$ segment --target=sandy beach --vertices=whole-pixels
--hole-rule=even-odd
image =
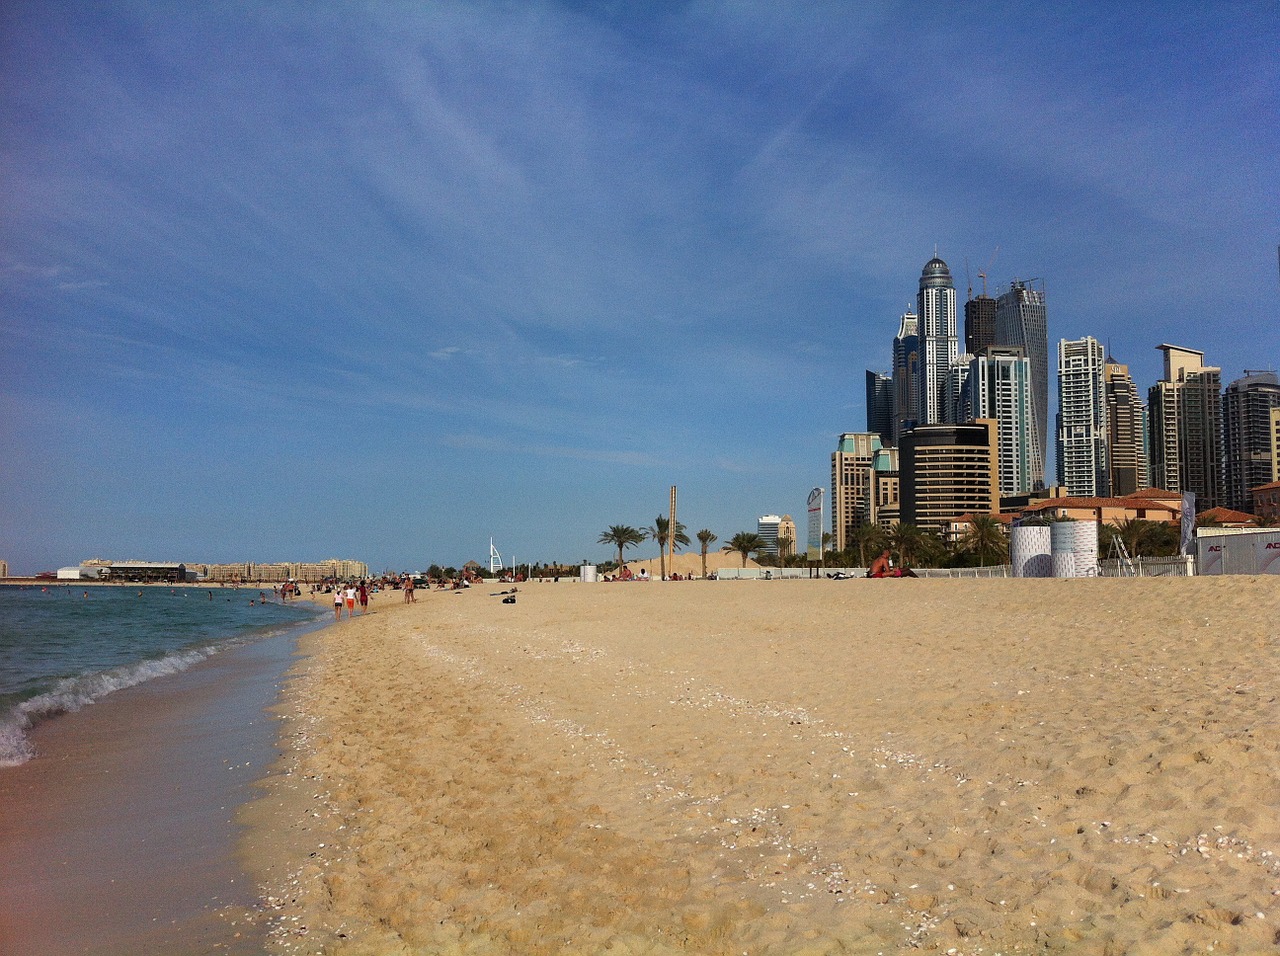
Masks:
[[[307,657],[283,702],[285,754],[258,802],[245,810],[247,859],[269,887],[275,953],[874,954],[878,952],[1136,954],[1275,952],[1280,938],[1280,684],[1280,578],[1219,577],[1196,579],[721,582],[525,585],[512,606],[482,586],[460,594],[422,593],[414,606],[380,595],[372,613],[304,638]]]

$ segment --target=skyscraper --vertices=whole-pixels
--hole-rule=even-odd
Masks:
[[[994,419],[997,423],[998,486],[1001,495],[1019,495],[1033,490],[1032,471],[1032,430],[1030,364],[1019,347],[990,346],[972,360],[966,386],[965,409],[969,419]]]
[[[901,316],[899,331],[893,342],[893,443],[897,446],[904,430],[914,427],[918,418],[917,409],[917,397],[920,366],[918,327],[918,318],[914,313],[906,312]]]
[[[1120,364],[1109,358],[1105,368],[1105,378],[1111,495],[1118,497],[1132,494],[1150,484],[1146,450],[1146,411],[1126,365]]]
[[[968,298],[964,308],[964,334],[966,351],[976,356],[989,346],[995,344],[996,300],[984,293],[980,295]]]
[[[943,423],[961,424],[971,417],[966,406],[966,385],[970,372],[973,356],[966,352],[953,358],[948,370],[943,406]]]
[[[1041,486],[1044,479],[1048,442],[1048,355],[1046,302],[1043,287],[1038,289],[1019,279],[1015,279],[1008,290],[996,299],[995,341],[998,345],[1020,347],[1030,363],[1033,431],[1033,483],[1035,487]]]
[[[947,264],[935,255],[925,266],[920,277],[917,302],[919,350],[921,358],[917,389],[917,422],[922,425],[945,422],[945,395],[947,379],[952,362],[958,354],[958,341],[956,331],[956,298],[954,284]]]
[[[1066,487],[1068,495],[1076,497],[1110,497],[1110,477],[1104,350],[1101,343],[1090,336],[1079,340],[1060,340],[1058,348],[1058,372],[1057,461],[1058,483]]]
[[[866,399],[867,431],[879,435],[883,443],[892,445],[894,438],[893,379],[893,375],[866,370]]]
[[[1164,378],[1149,389],[1149,428],[1152,483],[1166,491],[1195,493],[1197,511],[1209,510],[1222,504],[1220,459],[1221,429],[1220,368],[1203,365],[1204,352],[1163,344],[1156,348],[1164,353]]]
[[[1225,504],[1228,508],[1253,513],[1252,489],[1280,478],[1274,473],[1271,422],[1271,411],[1280,407],[1280,384],[1274,371],[1246,371],[1245,376],[1229,384],[1223,392],[1222,413],[1224,487]]]

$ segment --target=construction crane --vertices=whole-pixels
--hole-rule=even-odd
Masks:
[[[998,244],[994,251],[989,264],[984,272],[979,272],[979,276],[982,281],[982,296],[987,298],[987,292],[986,279],[996,260],[999,250]]]

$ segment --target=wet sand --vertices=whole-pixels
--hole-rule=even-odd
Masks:
[[[22,766],[0,769],[0,952],[39,956],[79,953],[107,956],[262,953],[264,944],[257,890],[235,859],[235,808],[253,795],[252,785],[274,757],[277,728],[264,709],[275,701],[284,670],[292,663],[295,636],[279,636],[217,655],[189,671],[116,692],[82,711],[42,723],[32,734],[39,756]]]
[[[314,635],[304,672],[287,688],[289,757],[255,811],[273,886],[273,952],[351,954],[448,953],[1004,953],[1275,953],[1280,931],[1280,682],[1280,578],[1219,577],[1189,580],[718,582],[525,586],[512,606],[479,587],[459,596],[433,593]]]

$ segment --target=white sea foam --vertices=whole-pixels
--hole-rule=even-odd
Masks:
[[[27,733],[40,720],[61,714],[74,712],[116,691],[143,683],[152,679],[181,672],[235,642],[173,652],[160,658],[60,680],[47,692],[20,702],[0,718],[0,767],[15,766],[27,762],[35,753]]]

